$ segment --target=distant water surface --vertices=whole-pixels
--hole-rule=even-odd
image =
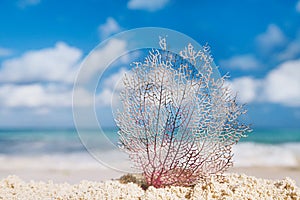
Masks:
[[[8,159],[15,158],[43,157],[45,160],[45,156],[54,160],[50,161],[55,163],[57,158],[61,162],[67,162],[67,158],[73,158],[71,165],[77,162],[75,158],[80,158],[80,160],[93,161],[80,140],[76,130],[0,130],[0,161],[6,162]],[[255,129],[248,137],[244,138],[236,145],[234,149],[237,166],[242,166],[269,165],[274,166],[279,165],[296,167],[294,166],[300,166],[300,129],[278,129],[274,130],[268,129]],[[95,144],[102,151],[107,151],[107,155],[113,155],[112,158],[116,157],[116,149],[112,150],[105,137],[107,136],[116,147],[118,141],[117,128],[106,128],[104,131],[106,136],[103,136],[99,131],[94,131],[88,130],[83,133],[85,137],[89,137],[91,142],[96,141],[95,137],[99,143]],[[88,166],[88,163],[82,166]]]
[[[81,142],[79,136],[75,130],[0,130],[0,154],[29,154],[52,153],[69,153],[76,152],[85,151],[85,148]],[[287,143],[300,143],[300,130],[295,129],[289,130],[279,130],[261,129],[259,130],[255,130],[247,137],[241,139],[240,143],[246,142],[264,144],[273,144],[275,145]],[[105,128],[104,131],[105,135],[110,139],[113,144],[117,144],[118,138],[117,132],[117,128]],[[104,136],[98,131],[93,131],[89,130],[84,133],[84,137],[99,138]],[[105,149],[106,140],[103,140],[103,144],[101,144],[101,148]]]

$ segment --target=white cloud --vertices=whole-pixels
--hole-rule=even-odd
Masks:
[[[297,38],[293,41],[288,44],[285,50],[283,50],[280,54],[279,52],[278,59],[278,60],[282,61],[283,60],[288,60],[296,58],[300,55],[300,36],[297,37],[299,38]]]
[[[7,84],[0,86],[0,103],[1,107],[10,108],[33,108],[40,111],[49,111],[54,108],[60,108],[64,107],[69,108],[72,106],[72,88],[61,84],[49,84],[45,85],[36,83],[35,84],[19,85]],[[76,106],[88,106],[92,104],[94,97],[92,93],[82,88],[77,88],[77,92],[78,96],[83,97],[76,101]]]
[[[38,4],[42,1],[40,0],[20,0],[18,1],[18,5],[20,8],[24,8],[28,6],[33,6]]]
[[[9,56],[13,53],[12,50],[6,48],[0,47],[0,57],[5,56]]]
[[[274,48],[280,47],[286,43],[287,41],[286,37],[285,36],[279,27],[273,24],[270,24],[267,29],[265,33],[260,34],[256,39],[257,39],[258,44],[262,51],[268,52],[274,50]]]
[[[289,106],[300,106],[300,59],[293,61],[288,61],[282,64],[277,68],[273,70],[269,73],[265,79],[264,86],[264,92],[266,100],[270,102],[279,103]]]
[[[73,106],[78,106],[83,107],[87,106],[92,105],[94,96],[93,93],[92,93],[85,89],[81,87],[77,87],[76,90],[76,97],[80,97],[81,98],[77,98],[76,101],[74,101],[72,102]],[[72,97],[75,98],[75,96]],[[69,100],[72,101],[72,99]]]
[[[64,43],[57,43],[55,47],[26,52],[22,56],[4,61],[0,73],[0,79],[2,83],[0,87],[0,106],[7,109],[20,108],[32,108],[40,113],[44,113],[49,112],[55,108],[65,107],[70,108],[72,105],[72,88],[70,85],[72,79],[79,68],[79,63],[82,53],[79,49],[69,46]],[[90,57],[86,62],[87,67],[85,72],[81,71],[84,75],[83,77],[89,80],[95,76],[100,71],[105,69],[111,59],[117,57],[126,50],[126,42],[121,40],[111,40],[104,47],[93,52]],[[105,106],[110,105],[115,85],[121,76],[126,71],[123,67],[119,72],[110,76],[105,82],[104,87],[101,93],[96,95],[96,100],[99,100],[101,105]],[[82,88],[77,88],[77,92],[78,96],[83,97],[76,101],[76,106],[85,106],[93,104],[94,93]],[[117,91],[119,85],[117,85]]]
[[[100,106],[107,106],[114,105],[112,106],[118,105],[120,101],[119,96],[120,91],[124,88],[124,86],[123,81],[122,81],[125,74],[129,74],[130,72],[124,68],[122,68],[117,72],[112,74],[103,81],[103,85],[104,87],[102,90],[96,97],[97,104]]]
[[[247,70],[256,69],[260,67],[261,65],[261,64],[254,56],[250,54],[245,54],[247,55],[240,55],[231,57],[230,59],[221,61],[221,65],[225,67],[236,69]]]
[[[43,86],[39,84],[21,85],[13,85],[9,84],[7,85],[2,85],[0,88],[0,101],[2,106],[10,108],[27,107],[33,108],[44,107],[60,107],[71,106],[72,101],[71,100],[72,94],[71,90],[67,90],[60,86],[55,85],[51,85]]]
[[[128,8],[131,9],[136,10],[140,10],[155,11],[161,9],[166,6],[169,1],[170,0],[130,0],[127,5]]]
[[[24,53],[21,57],[6,60],[2,63],[2,67],[0,71],[0,78],[1,82],[24,82],[47,81],[54,81],[69,82],[73,81],[82,53],[79,49],[69,46],[63,42],[57,42],[55,47],[38,50],[29,51]]]
[[[118,90],[118,91],[124,87],[122,80],[125,74],[126,73],[130,73],[125,68],[121,68],[118,72],[111,75],[111,76],[104,80],[104,86],[106,86],[106,87],[111,89],[112,90]]]
[[[113,100],[114,99],[112,99],[114,95],[112,91],[113,90],[107,89],[109,88],[104,88],[96,97],[96,101],[97,105],[102,106],[100,107],[105,106],[110,106]]]
[[[81,50],[69,46],[63,42],[59,42],[53,47],[37,50],[28,51],[20,56],[4,60],[1,64],[0,73],[0,114],[5,112],[18,115],[21,112],[29,116],[39,116],[43,115],[49,117],[55,116],[56,111],[65,111],[70,113],[72,105],[72,97],[73,93],[72,89],[71,81],[75,74],[79,69],[79,63],[82,59],[82,54]],[[110,40],[106,45],[94,51],[86,61],[87,66],[86,71],[81,71],[84,75],[84,79],[89,80],[94,77],[98,79],[97,75],[109,65],[111,60],[118,57],[126,51],[127,41],[119,40]],[[94,102],[94,96],[96,99],[96,106],[109,108],[114,93],[114,89],[119,90],[119,84],[116,84],[126,70],[122,68],[115,74],[113,74],[104,81],[104,88],[98,94],[83,88],[77,88],[77,96],[82,97],[76,100],[76,106],[91,106]],[[127,62],[128,57],[122,58]],[[33,117],[32,120],[40,121]]]
[[[289,61],[284,63],[280,65],[275,69],[269,72],[265,77],[261,79],[257,79],[249,76],[240,77],[227,82],[233,93],[233,94],[237,93],[237,100],[242,103],[260,102],[275,103],[281,104],[287,106],[296,107],[300,107],[300,59],[295,61]],[[118,72],[112,74],[104,80],[104,87],[100,93],[96,95],[96,102],[98,106],[119,106],[119,93],[123,87],[121,80],[125,73],[130,75],[130,71],[128,71],[124,68],[121,68]]]
[[[229,86],[232,90],[233,94],[237,93],[237,100],[242,103],[260,102],[275,103],[281,104],[287,106],[296,107],[300,107],[300,59],[295,61],[289,61],[284,63],[280,65],[275,69],[269,72],[265,77],[261,79],[257,79],[249,76],[240,77],[228,82]],[[100,93],[96,95],[96,100],[98,103],[98,105],[105,106],[110,106],[112,103],[113,107],[118,106],[119,100],[119,92],[123,87],[121,81],[125,73],[131,73],[124,68],[121,68],[119,71],[111,75],[104,80],[104,88]]]
[[[261,83],[260,81],[255,79],[251,77],[245,76],[247,77],[242,77],[234,79],[233,81],[229,82],[229,85],[232,90],[236,95],[237,93],[237,100],[244,103],[248,103],[251,102],[256,101],[258,90],[259,86],[260,88]]]
[[[300,0],[299,0],[296,5],[296,11],[299,12],[300,12]]]
[[[105,39],[111,35],[116,33],[120,32],[122,28],[119,25],[113,18],[109,17],[106,21],[105,24],[100,25],[98,29],[101,39]]]
[[[107,67],[109,66],[111,60],[115,58],[117,58],[126,50],[127,42],[123,40],[111,39],[103,48],[97,49],[90,54],[88,58],[84,61],[82,70],[80,70],[80,73],[78,77],[78,81],[82,83],[85,82],[89,81],[96,77],[97,76],[101,75],[99,73]]]
[[[95,96],[95,106],[98,107],[107,107],[112,106],[111,109],[114,110],[120,105],[120,96],[119,96],[121,89],[123,89],[124,85],[122,83],[122,77],[123,79],[125,73],[127,74],[131,73],[123,67],[116,72],[107,77],[103,80],[103,84],[100,92],[96,93],[94,97],[92,93],[91,93],[82,88],[77,89],[76,94],[76,98],[79,98],[74,102],[77,103],[79,107],[80,106],[84,106],[91,105],[93,102]],[[79,92],[77,91],[80,90]]]
[[[286,106],[295,107],[300,107],[300,58],[299,60],[287,61],[283,63],[273,70],[268,73],[265,78],[261,79],[256,79],[249,77],[241,77],[229,82],[230,86],[234,92],[238,92],[239,97],[238,100],[244,103],[257,102],[268,102],[281,104]]]

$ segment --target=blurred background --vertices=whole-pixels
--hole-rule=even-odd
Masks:
[[[0,0],[0,161],[7,164],[0,167],[1,178],[13,173],[25,176],[22,170],[28,169],[51,170],[58,170],[62,179],[71,175],[69,168],[75,165],[80,169],[98,169],[100,164],[89,158],[78,138],[74,125],[72,113],[72,93],[73,85],[81,63],[91,50],[102,41],[119,32],[140,27],[164,27],[184,33],[203,45],[208,42],[215,61],[222,75],[230,73],[229,85],[238,93],[238,102],[247,104],[247,121],[252,124],[253,132],[248,138],[243,139],[236,153],[236,167],[287,167],[294,170],[286,172],[295,179],[300,167],[300,23],[300,1],[292,0],[288,1],[280,0],[211,1],[207,0],[193,1],[173,0],[118,0],[110,1],[92,0],[64,1],[42,0]],[[137,53],[129,57],[118,60],[115,70],[106,73],[103,87],[98,88],[98,102],[106,112],[101,113],[107,134],[116,134],[116,129],[110,112],[110,98],[116,82],[130,61],[139,58]],[[117,54],[119,49],[125,49],[129,41],[122,41],[104,49],[100,57]],[[78,166],[78,156],[86,161]],[[54,174],[48,173],[47,178],[52,178]],[[26,177],[33,178],[36,172]],[[45,177],[42,172],[38,178]]]
[[[66,1],[60,2],[48,0],[1,0],[0,5],[0,100],[1,104],[0,121],[0,126],[4,128],[29,127],[73,127],[72,115],[70,111],[72,86],[76,73],[82,60],[99,42],[118,32],[134,28],[151,26],[170,28],[181,32],[193,38],[201,44],[209,43],[216,63],[219,67],[222,74],[229,72],[231,82],[238,92],[241,101],[248,103],[249,115],[250,120],[254,127],[300,128],[300,91],[299,87],[300,73],[300,3],[296,1],[260,1],[252,0],[240,2],[236,1],[179,1],[163,0],[145,1],[141,0],[121,1],[101,1],[97,0],[79,1]]]

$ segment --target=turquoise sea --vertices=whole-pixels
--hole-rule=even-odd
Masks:
[[[82,167],[89,166],[89,162],[95,161],[81,142],[80,137],[85,139],[89,146],[98,149],[96,150],[103,153],[110,159],[117,159],[118,150],[117,146],[118,137],[116,128],[108,128],[104,130],[105,136],[101,135],[98,131],[87,131],[78,135],[77,131],[73,129],[61,130],[22,130],[18,129],[0,130],[0,161],[4,162],[13,158],[18,159],[28,158],[37,159],[42,159],[51,158],[49,162],[53,165],[58,162],[64,162],[66,169],[78,161],[80,161]],[[247,137],[242,139],[234,148],[235,160],[237,166],[287,166],[291,167],[300,166],[300,129],[278,129],[274,130],[268,129],[256,129]],[[18,163],[14,162],[12,163],[18,167]],[[83,165],[81,160],[85,160]],[[51,165],[49,163],[44,165]]]

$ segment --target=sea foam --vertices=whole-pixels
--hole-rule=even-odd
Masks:
[[[233,150],[234,152],[234,162],[235,166],[240,167],[272,167],[296,167],[300,166],[300,143],[288,143],[273,145],[275,144],[270,144],[248,143],[240,143],[235,145]]]
[[[128,158],[124,157],[124,154],[118,150],[110,150],[103,153],[104,157],[100,157],[96,158],[87,152],[67,153],[48,154],[46,153],[36,155],[20,154],[15,155],[0,154],[0,163],[5,163],[0,165],[0,170],[13,170],[26,169],[49,170],[78,170],[101,169],[117,169],[122,171],[130,169],[130,163]],[[254,143],[240,143],[235,145],[233,150],[234,154],[233,158],[235,167],[300,167],[300,143],[288,143],[275,145]]]

